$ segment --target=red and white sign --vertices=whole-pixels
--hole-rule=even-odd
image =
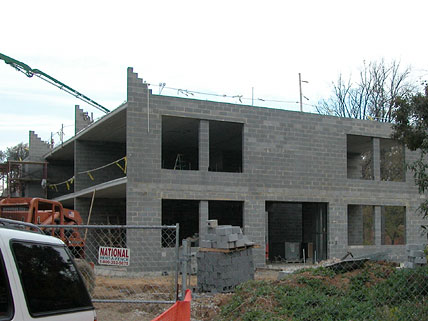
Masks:
[[[127,266],[129,266],[130,262],[130,249],[126,248],[99,247],[98,259],[98,263],[102,265]]]

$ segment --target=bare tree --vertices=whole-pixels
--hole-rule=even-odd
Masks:
[[[322,99],[316,106],[318,113],[343,117],[362,119],[371,119],[383,122],[391,122],[393,118],[394,101],[399,97],[406,97],[410,94],[415,92],[415,86],[409,82],[409,78],[411,70],[409,67],[402,69],[399,62],[395,61],[387,63],[383,60],[368,63],[364,62],[357,82],[353,82],[351,76],[347,80],[340,74],[336,83],[332,82],[333,90],[332,95],[327,99]]]

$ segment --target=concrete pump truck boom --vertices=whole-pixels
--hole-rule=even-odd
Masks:
[[[86,96],[56,79],[50,76],[42,71],[38,69],[32,69],[30,66],[3,54],[0,53],[0,60],[3,60],[7,64],[19,71],[23,73],[28,77],[32,77],[35,76],[43,80],[68,93],[90,105],[107,114],[111,111],[103,106]]]

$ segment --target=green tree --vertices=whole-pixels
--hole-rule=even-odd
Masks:
[[[0,151],[0,161],[5,162],[3,161],[10,160],[21,161],[25,159],[29,154],[28,144],[25,144],[22,142],[14,146],[10,147],[9,147],[4,151]]]
[[[371,119],[382,122],[391,122],[393,119],[394,103],[397,97],[404,96],[415,91],[415,87],[408,81],[411,72],[410,67],[405,68],[401,68],[400,63],[396,61],[389,62],[381,61],[364,62],[357,79],[355,80],[351,77],[347,78],[340,74],[337,81],[332,83],[332,95],[327,99],[322,99],[316,106],[317,111],[321,114],[360,119]]]
[[[427,159],[428,151],[428,86],[426,86],[424,93],[419,93],[402,97],[396,99],[395,104],[395,122],[392,126],[394,131],[392,137],[404,143],[412,151],[419,151],[419,158],[406,166],[413,172],[415,181],[419,189],[419,193],[424,194],[428,187],[428,163]],[[424,218],[428,218],[428,199],[421,204],[420,209]],[[425,224],[424,229],[428,228]]]

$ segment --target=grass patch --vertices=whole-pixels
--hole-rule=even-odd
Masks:
[[[367,262],[362,269],[341,274],[336,274],[324,268],[306,270],[293,274],[281,281],[249,281],[238,287],[228,303],[223,306],[218,320],[229,321],[249,320],[253,321],[262,320],[353,320],[428,320],[428,267],[419,268],[414,270],[398,270],[392,265]]]

